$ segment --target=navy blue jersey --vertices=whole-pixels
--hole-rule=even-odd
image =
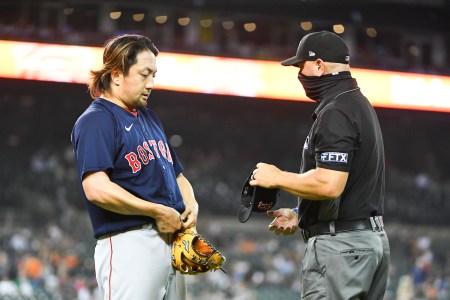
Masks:
[[[148,108],[138,109],[138,117],[109,101],[100,98],[95,100],[77,120],[73,129],[71,139],[81,181],[86,173],[96,171],[105,171],[110,175],[110,180],[141,199],[171,207],[182,213],[185,207],[176,179],[183,169],[173,149],[168,143],[160,119]],[[124,215],[112,212],[95,205],[85,199],[96,238],[107,233],[124,231],[128,228],[154,221],[149,217]]]

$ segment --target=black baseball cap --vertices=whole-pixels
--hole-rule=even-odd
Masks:
[[[258,186],[254,187],[249,184],[251,180],[252,172],[245,182],[241,194],[241,205],[238,211],[238,219],[241,223],[245,223],[250,217],[253,211],[259,213],[268,211],[276,205],[278,196],[280,192],[279,189],[268,189]]]
[[[287,59],[280,63],[284,66],[289,66],[296,65],[301,62],[308,61],[313,61],[319,58],[326,62],[332,62],[345,64],[349,64],[350,60],[350,56],[348,47],[345,41],[339,36],[331,32],[323,30],[325,31],[309,33],[302,38],[300,42],[295,56]]]

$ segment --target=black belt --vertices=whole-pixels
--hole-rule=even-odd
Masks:
[[[106,233],[106,234],[102,235],[97,239],[100,240],[114,236],[118,234],[134,230],[138,230],[140,229],[147,228],[149,224],[148,223],[146,224],[133,226],[121,231],[115,232]]]
[[[337,220],[329,222],[322,222],[312,225],[310,225],[303,229],[301,231],[304,241],[307,242],[309,238],[319,235],[336,235],[336,233],[370,229],[374,231],[382,231],[384,227],[383,220],[382,216],[376,216],[365,219],[351,220]]]

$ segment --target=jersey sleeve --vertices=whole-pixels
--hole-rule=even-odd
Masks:
[[[85,174],[94,171],[105,171],[112,170],[114,165],[115,133],[114,122],[110,115],[103,111],[91,111],[91,112],[84,114],[79,118],[74,127],[71,138],[78,169],[81,180],[83,180]]]
[[[357,148],[357,142],[358,136],[356,128],[350,117],[341,110],[335,107],[323,111],[319,119],[315,138],[316,140],[315,154],[316,164],[318,167],[340,171],[349,172],[353,156]]]
[[[184,169],[176,154],[176,153],[170,143],[168,143],[168,150],[170,151],[170,155],[172,159],[175,173],[176,177],[184,171]]]

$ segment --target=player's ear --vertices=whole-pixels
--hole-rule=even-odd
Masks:
[[[111,82],[117,86],[120,84],[121,77],[122,73],[121,72],[117,70],[113,70],[111,73]]]

